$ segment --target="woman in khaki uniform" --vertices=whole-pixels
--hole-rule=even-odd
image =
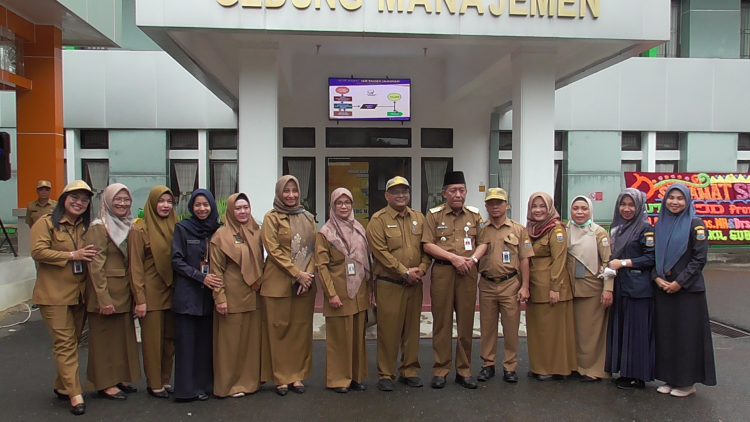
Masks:
[[[135,335],[134,322],[132,316],[132,300],[128,267],[128,248],[127,239],[132,223],[131,207],[132,199],[129,189],[124,184],[116,183],[107,187],[102,195],[100,218],[94,221],[87,235],[87,240],[97,247],[99,253],[88,265],[89,275],[86,287],[86,305],[90,331],[87,377],[102,398],[117,400],[126,400],[126,393],[132,393],[138,390],[130,384],[140,379],[140,360]]]
[[[312,359],[312,321],[316,290],[313,273],[314,267],[313,256],[315,244],[315,222],[313,216],[304,209],[300,201],[299,183],[294,176],[287,175],[281,177],[277,183],[273,209],[266,214],[262,228],[263,243],[268,255],[262,278],[261,294],[266,312],[272,371],[278,395],[286,395],[290,388],[297,393],[304,393],[305,389],[302,381],[310,375]]]
[[[583,382],[593,382],[610,377],[605,371],[607,332],[609,317],[608,309],[612,303],[613,279],[617,272],[608,268],[611,252],[608,235],[605,229],[593,222],[593,205],[590,199],[584,196],[577,196],[572,201],[570,210],[571,220],[568,224],[568,249],[567,266],[573,289],[573,304],[576,336],[578,371]]]
[[[213,320],[213,331],[214,343],[213,355],[214,375],[213,394],[219,397],[239,397],[259,391],[262,381],[262,325],[261,310],[257,293],[260,289],[263,264],[263,248],[260,233],[260,228],[253,218],[248,197],[243,193],[231,195],[228,199],[225,225],[217,230],[211,241],[210,258],[213,273],[222,278],[224,286],[214,291],[215,313]]]
[[[542,192],[535,192],[529,199],[527,215],[527,231],[533,243],[534,254],[530,263],[530,302],[526,314],[528,347],[530,370],[529,376],[541,381],[553,379],[569,375],[577,369],[571,285],[566,266],[567,245],[566,232],[551,196]]]
[[[156,186],[151,191],[144,208],[144,217],[134,223],[129,236],[129,263],[136,316],[140,319],[144,370],[147,381],[147,391],[151,396],[159,398],[168,398],[172,388],[170,384],[174,359],[174,320],[171,312],[173,276],[171,257],[173,235],[177,219],[173,208],[174,198],[170,189],[165,186]]]
[[[85,238],[91,219],[90,201],[93,193],[90,187],[83,181],[73,181],[65,187],[52,214],[46,215],[33,226],[31,233],[31,255],[38,265],[37,277],[33,292],[33,300],[40,308],[40,313],[46,324],[53,341],[53,350],[57,366],[58,374],[54,384],[54,391],[60,399],[70,399],[71,413],[78,415],[84,414],[86,409],[83,399],[79,373],[78,345],[85,319],[85,310],[83,297],[86,277],[85,264],[98,254],[96,247],[86,242]]]
[[[330,218],[317,234],[315,260],[317,271],[320,275],[326,299],[325,305],[327,357],[326,366],[326,387],[340,393],[346,393],[350,389],[360,391],[366,390],[364,383],[367,374],[367,361],[365,341],[365,327],[368,309],[370,305],[371,277],[370,254],[365,229],[355,219],[353,213],[353,197],[350,191],[344,188],[338,188],[331,193]]]

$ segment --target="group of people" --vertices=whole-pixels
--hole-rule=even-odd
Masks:
[[[619,195],[610,233],[593,222],[593,204],[586,196],[573,198],[569,223],[564,226],[549,194],[538,192],[529,197],[526,227],[508,218],[508,194],[501,188],[489,188],[484,196],[488,220],[484,222],[478,209],[465,204],[467,192],[463,172],[447,172],[442,190],[445,203],[423,214],[409,207],[411,188],[407,179],[397,176],[386,182],[386,207],[373,214],[366,229],[354,218],[352,193],[342,186],[331,193],[329,218],[318,232],[314,216],[301,206],[299,182],[289,174],[277,180],[273,208],[258,226],[246,193],[229,196],[226,213],[221,219],[212,193],[201,188],[193,192],[187,205],[191,216],[178,222],[172,193],[165,185],[152,188],[140,219],[132,218],[132,192],[119,182],[104,189],[98,219],[92,220],[92,189],[82,180],[68,184],[51,211],[32,225],[32,256],[39,266],[33,297],[50,332],[58,372],[53,391],[60,399],[69,400],[73,415],[86,413],[79,373],[78,343],[86,319],[90,326],[87,377],[101,398],[124,401],[141,375],[136,323],[139,327],[147,391],[152,397],[187,401],[246,396],[272,381],[277,394],[304,393],[312,362],[312,321],[317,288],[323,289],[326,342],[326,387],[338,393],[366,390],[367,370],[365,334],[377,308],[377,389],[392,392],[395,381],[414,388],[421,387],[419,354],[420,320],[423,301],[422,280],[430,273],[434,360],[431,387],[441,389],[455,366],[455,382],[471,390],[495,376],[499,318],[504,336],[503,380],[517,383],[520,317],[526,308],[530,376],[542,381],[575,375],[583,381],[597,381],[619,373],[618,388],[641,388],[654,378],[666,382],[656,390],[680,397],[695,393],[694,383],[716,385],[714,363],[702,272],[708,250],[706,231],[693,208],[689,190],[680,184],[668,188],[656,228],[651,227],[645,213],[645,196],[630,188]],[[477,377],[472,376],[472,330],[479,290],[482,365]],[[452,340],[454,313],[458,336],[453,357]]]

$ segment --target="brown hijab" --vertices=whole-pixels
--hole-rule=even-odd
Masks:
[[[343,219],[337,216],[335,212],[335,201],[344,196],[348,197],[353,203],[353,197],[350,191],[342,187],[334,190],[331,195],[330,206],[330,218],[319,232],[339,251],[346,256],[347,263],[354,261],[355,265],[355,272],[352,276],[347,273],[347,294],[351,299],[355,298],[362,283],[369,278],[370,273],[369,250],[365,230],[359,222],[355,219],[353,210],[347,218]]]
[[[250,287],[260,279],[262,273],[263,257],[260,233],[260,228],[251,213],[249,221],[243,224],[239,222],[234,214],[235,203],[239,200],[245,200],[250,204],[248,197],[243,193],[238,193],[230,196],[227,201],[227,209],[225,217],[226,224],[217,230],[211,241],[213,247],[218,247],[227,257],[240,266],[244,282]]]
[[[291,181],[295,183],[299,192],[299,183],[295,176],[289,175],[284,175],[276,183],[273,207],[276,211],[283,214],[287,214],[290,221],[290,225],[292,238],[291,247],[292,260],[297,268],[302,271],[306,270],[313,256],[315,240],[315,220],[313,216],[303,208],[299,197],[296,204],[292,206],[287,206],[283,200],[283,191],[286,185]]]
[[[554,205],[554,200],[549,194],[542,192],[535,192],[530,197],[528,202],[527,217],[527,227],[528,233],[532,240],[539,239],[551,231],[560,221],[560,216]],[[544,202],[547,208],[547,216],[541,221],[537,221],[533,220],[531,211],[533,202],[537,197],[541,198]]]
[[[174,195],[168,187],[160,185],[153,188],[150,192],[144,211],[143,224],[151,246],[151,252],[154,259],[156,269],[158,273],[167,285],[171,286],[173,282],[172,257],[172,244],[174,229],[178,221],[173,207],[168,217],[161,217],[157,212],[157,206],[160,197],[165,194],[170,194],[174,199]]]

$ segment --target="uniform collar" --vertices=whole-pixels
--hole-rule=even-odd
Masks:
[[[401,213],[389,205],[388,204],[386,212],[390,217],[396,219],[394,218],[398,217]],[[410,207],[406,206],[404,215],[405,217],[410,215],[411,211]]]
[[[488,221],[489,225],[494,227],[497,229],[499,229],[503,227],[503,226],[507,226],[511,227],[512,226],[510,218],[506,215],[504,222],[499,226],[495,226],[491,219],[488,219]]]
[[[452,209],[446,202],[444,206],[447,214],[453,214],[457,216],[458,216],[466,212],[467,210],[465,205],[457,212]]]
[[[62,224],[67,224],[73,226],[74,226],[78,223],[76,222],[71,222],[67,214],[64,214],[60,220],[59,222]]]

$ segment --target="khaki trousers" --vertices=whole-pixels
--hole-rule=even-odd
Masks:
[[[326,347],[327,351],[326,368],[326,388],[332,388],[349,387],[352,381],[363,384],[367,376],[367,363],[365,339],[366,310],[350,316],[332,317],[326,317]]]
[[[481,278],[479,289],[481,339],[480,345],[483,367],[492,367],[496,366],[498,315],[503,328],[504,346],[504,356],[503,367],[505,371],[516,372],[518,363],[517,359],[519,344],[520,308],[517,295],[521,284],[517,276],[504,282],[497,283]]]
[[[398,358],[399,348],[401,351],[401,364],[398,370],[398,374],[404,377],[418,377],[420,368],[419,359],[420,325],[423,296],[422,283],[409,287],[382,280],[376,280],[376,294],[378,306],[377,327],[377,361],[379,378],[386,378],[395,379],[397,374],[396,369],[396,362]]]
[[[452,266],[435,263],[432,268],[430,289],[433,319],[433,351],[434,355],[433,376],[445,377],[450,373],[452,357],[451,349],[454,311],[456,316],[457,336],[456,353],[455,362],[457,374],[466,377],[471,377],[471,355],[474,314],[476,306],[477,278],[477,272],[474,268],[469,274],[462,276],[458,274]]]
[[[144,370],[149,388],[159,390],[171,382],[175,354],[174,337],[174,317],[171,310],[155,310],[146,312],[145,317],[140,319]]]
[[[80,370],[78,346],[85,321],[86,310],[84,304],[80,303],[76,305],[39,305],[40,313],[46,324],[53,341],[53,353],[56,361],[58,374],[54,383],[54,388],[65,392],[71,397],[82,394],[83,392],[80,380]]]

